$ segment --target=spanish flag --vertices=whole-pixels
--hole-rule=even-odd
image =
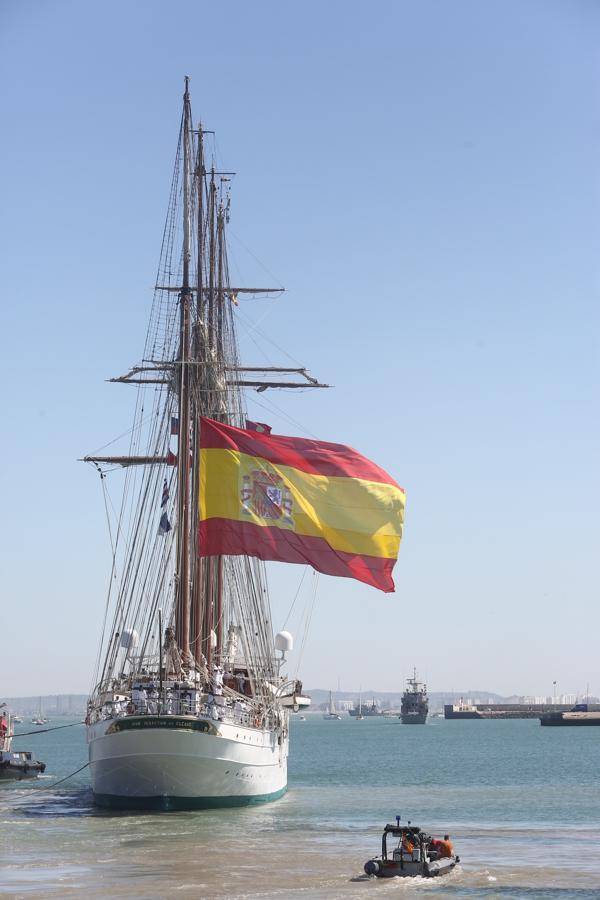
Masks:
[[[246,555],[268,560],[306,564],[325,574],[354,578],[386,592],[394,591],[392,570],[398,555],[405,505],[405,493],[386,472],[348,446],[241,429],[203,417],[200,424],[200,491],[199,556]]]

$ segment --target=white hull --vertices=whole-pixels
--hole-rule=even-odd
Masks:
[[[121,808],[177,809],[241,805],[275,799],[286,791],[287,773],[288,737],[275,730],[253,728],[237,724],[185,716],[142,716],[104,720],[88,726],[89,759],[94,800],[100,805]]]

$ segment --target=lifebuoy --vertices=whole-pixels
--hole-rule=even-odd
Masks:
[[[254,722],[256,728],[260,727],[261,723],[260,717],[256,716]]]

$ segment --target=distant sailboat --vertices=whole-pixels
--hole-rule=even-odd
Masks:
[[[323,715],[324,720],[341,720],[341,716],[336,712],[335,706],[332,695],[331,690],[329,693],[329,701],[328,712]]]
[[[40,696],[39,701],[39,712],[37,716],[31,719],[31,723],[35,725],[43,725],[47,723],[48,719],[43,716],[42,707],[42,699]]]
[[[363,720],[364,718],[363,714],[362,713],[362,688],[359,694],[359,699],[358,712],[356,716],[355,717],[356,720]]]

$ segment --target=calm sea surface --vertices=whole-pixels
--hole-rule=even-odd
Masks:
[[[105,812],[92,806],[87,770],[55,788],[54,783],[87,763],[87,749],[82,725],[15,740],[14,749],[33,749],[48,765],[45,776],[35,782],[0,784],[0,896],[14,898],[245,898],[384,900],[398,897],[503,900],[600,900],[600,728],[541,728],[537,720],[477,721],[432,720],[425,726],[402,726],[397,719],[324,721],[319,715],[308,716],[306,721],[292,720],[288,795],[277,802],[241,810],[143,814]],[[444,879],[359,880],[365,860],[379,852],[382,827],[398,814],[433,832],[450,832],[463,862]]]

